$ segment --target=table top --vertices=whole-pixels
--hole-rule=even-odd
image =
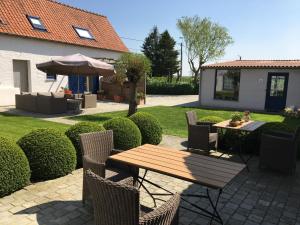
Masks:
[[[222,188],[244,169],[245,165],[243,164],[232,162],[225,160],[201,155],[197,154],[154,145],[147,144],[142,146],[113,155],[109,157],[110,159],[141,168],[160,173],[166,175],[213,188]]]
[[[250,132],[254,131],[260,127],[265,124],[265,122],[257,121],[253,121],[251,120],[242,124],[238,126],[234,127],[229,126],[229,124],[230,120],[228,120],[212,125],[215,127],[227,129],[239,130],[244,131]]]

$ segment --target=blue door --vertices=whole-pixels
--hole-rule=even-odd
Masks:
[[[84,93],[85,89],[85,87],[86,77],[82,76],[72,75],[68,77],[68,84],[69,88],[72,92],[74,94],[80,93]],[[79,85],[79,89],[78,87]]]
[[[289,74],[287,73],[269,73],[268,76],[267,87],[266,96],[265,109],[268,111],[275,112],[283,110],[286,105],[287,92],[288,84],[288,80]]]

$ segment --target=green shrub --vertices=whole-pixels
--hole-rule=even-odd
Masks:
[[[51,179],[63,176],[71,172],[75,169],[76,163],[76,152],[70,140],[62,133],[54,129],[37,129],[22,137],[18,142],[18,143],[25,153],[29,161],[30,166],[32,173],[32,179],[37,180],[44,180]]]
[[[224,121],[224,119],[220,117],[216,116],[207,116],[202,118],[198,121],[201,122],[207,122],[218,123]]]
[[[116,117],[105,122],[103,125],[106,130],[113,130],[114,142],[114,147],[117,149],[123,150],[127,150],[141,145],[141,133],[139,129],[135,124],[134,122],[127,118],[117,117]]]
[[[85,133],[89,133],[93,132],[104,131],[105,130],[103,126],[96,123],[90,122],[81,122],[72,126],[65,132],[66,136],[70,139],[74,146],[76,150],[77,160],[77,168],[83,167],[82,166],[82,153],[80,145],[80,136],[78,135]]]
[[[152,115],[148,113],[140,112],[138,112],[134,114],[129,118],[139,127],[142,137],[142,144],[150,144],[157,145],[161,142],[162,138],[162,128],[158,120]]]
[[[4,137],[0,137],[0,198],[22,188],[28,184],[30,179],[30,170],[28,161],[24,153],[20,147],[12,141]]]
[[[154,77],[156,78],[151,78],[147,79],[147,94],[151,94],[172,95],[195,95],[199,93],[199,87],[198,85],[194,85],[191,80],[178,82],[179,83],[174,82],[170,83],[166,81],[167,80],[163,77]]]

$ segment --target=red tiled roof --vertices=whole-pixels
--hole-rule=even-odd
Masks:
[[[128,50],[106,17],[98,14],[89,12],[57,2],[53,0],[0,0],[0,33],[44,40],[70,44],[110,50],[122,52],[127,52]],[[33,29],[26,16],[27,15],[40,17],[48,32],[44,32]],[[84,39],[79,37],[72,26],[88,29],[92,34],[95,40]]]
[[[300,68],[300,60],[237,60],[233,61],[230,61],[205,65],[202,67],[206,69],[211,68],[217,69],[228,68]]]

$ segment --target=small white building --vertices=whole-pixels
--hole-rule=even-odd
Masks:
[[[280,111],[286,106],[293,106],[300,107],[300,60],[237,60],[233,61],[205,65],[203,69],[202,77],[200,81],[199,101],[201,106],[216,108],[226,108],[248,110]]]
[[[89,12],[50,0],[40,0],[36,1],[28,0],[0,0],[0,106],[15,104],[15,94],[22,92],[57,92],[63,87],[68,87],[72,90],[72,84],[76,84],[77,76],[71,77],[54,74],[46,74],[36,69],[36,64],[47,61],[55,57],[79,53],[99,59],[108,59],[115,60],[123,53],[129,51],[119,37],[106,17],[101,15]],[[97,87],[97,77],[94,83],[89,85]],[[81,80],[81,89],[85,87],[84,81]]]

